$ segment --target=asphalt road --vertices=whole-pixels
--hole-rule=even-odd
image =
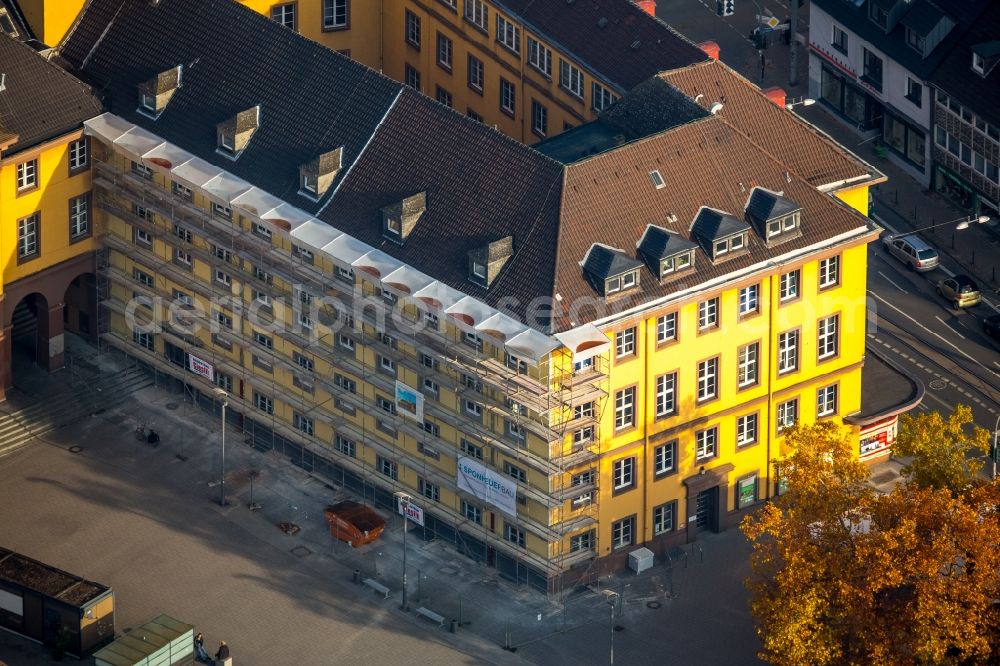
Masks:
[[[1000,411],[1000,342],[985,335],[982,321],[987,317],[998,313],[996,294],[984,294],[984,303],[971,308],[956,311],[934,288],[939,281],[962,271],[943,254],[939,268],[923,273],[911,271],[886,251],[880,242],[870,246],[868,279],[869,307],[869,345],[876,345],[924,382],[927,392],[922,408],[950,412],[958,402],[972,407],[976,423],[992,432],[996,428]],[[896,231],[892,211],[875,213],[875,220],[890,233]]]

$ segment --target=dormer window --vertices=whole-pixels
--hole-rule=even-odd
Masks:
[[[769,239],[784,233],[794,231],[798,226],[799,212],[785,217],[772,220],[767,223],[767,237]]]
[[[595,243],[590,247],[581,264],[584,273],[594,288],[605,296],[610,296],[637,288],[640,282],[639,270],[643,263],[627,255],[624,251],[601,244]]]
[[[640,256],[646,263],[649,268],[658,278],[662,279],[668,276],[688,270],[693,267],[695,244],[677,233],[655,225],[649,225],[637,244],[637,249]]]
[[[342,160],[343,148],[339,147],[333,150],[320,154],[310,162],[299,167],[300,181],[300,188],[299,193],[317,202],[329,190],[342,167]]]
[[[888,25],[888,14],[887,10],[880,6],[874,1],[869,1],[869,18],[881,28],[886,29]]]
[[[723,240],[715,242],[714,251],[714,256],[718,257],[719,256],[725,254],[729,251],[729,244],[728,240]]]
[[[477,261],[471,261],[471,272],[473,277],[478,279],[485,280],[487,275],[487,266],[484,264]]]
[[[383,224],[383,237],[400,244],[404,243],[426,211],[426,192],[421,192],[405,198],[399,202],[382,208]]]
[[[508,236],[490,243],[483,247],[472,250],[468,254],[468,261],[469,279],[475,283],[489,288],[497,278],[505,266],[513,255],[513,236]]]
[[[317,191],[317,179],[310,174],[302,174],[301,188],[304,192],[315,195]]]
[[[701,244],[707,254],[714,260],[721,258],[734,253],[741,253],[745,251],[747,246],[747,234],[750,227],[745,221],[722,211],[703,206],[696,215],[691,227],[691,231],[694,236]]]
[[[755,187],[751,192],[746,205],[745,212],[769,247],[801,235],[800,223],[801,207],[781,194],[762,187]]]
[[[682,271],[691,267],[693,262],[693,252],[689,252],[664,259],[660,261],[660,276],[661,278],[669,274]]]
[[[255,106],[249,109],[240,112],[228,120],[217,125],[217,152],[234,160],[238,158],[247,147],[252,137],[260,125],[260,106]]]
[[[175,92],[181,85],[182,66],[178,66],[162,72],[151,79],[139,84],[139,112],[155,120],[164,110]]]
[[[906,43],[912,48],[923,55],[925,46],[925,37],[921,35],[911,28],[907,26],[906,31]]]
[[[985,76],[985,58],[981,55],[977,53],[973,52],[973,56],[972,67],[973,71],[981,75]]]

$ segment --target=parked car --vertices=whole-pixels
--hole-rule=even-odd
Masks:
[[[931,270],[939,265],[939,256],[935,249],[918,237],[912,236],[901,237],[891,234],[882,238],[885,249],[891,254],[911,269],[922,272]]]
[[[995,339],[1000,340],[1000,315],[994,315],[985,319],[983,323],[984,330],[987,335]]]
[[[957,309],[969,307],[979,304],[982,299],[978,286],[971,278],[965,275],[955,275],[957,276],[939,281],[936,288],[938,294],[952,302],[953,307]]]

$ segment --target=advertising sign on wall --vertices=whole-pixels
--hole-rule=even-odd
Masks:
[[[490,470],[480,463],[470,458],[459,457],[457,465],[457,483],[458,487],[485,502],[512,516],[516,516],[516,485],[513,479],[501,475]]]
[[[189,368],[191,372],[204,377],[211,381],[214,381],[213,366],[205,361],[189,353]]]
[[[395,398],[397,413],[401,414],[417,421],[422,424],[424,420],[423,410],[424,406],[424,400],[423,395],[400,381],[396,381],[395,388]]]

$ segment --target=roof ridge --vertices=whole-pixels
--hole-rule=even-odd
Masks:
[[[94,91],[93,87],[71,74],[62,67],[57,64],[52,62],[50,58],[44,56],[26,43],[12,37],[0,31],[2,35],[16,45],[15,48],[21,48],[26,52],[30,53],[30,57],[38,58],[64,78],[81,89],[87,94],[94,95]]]

